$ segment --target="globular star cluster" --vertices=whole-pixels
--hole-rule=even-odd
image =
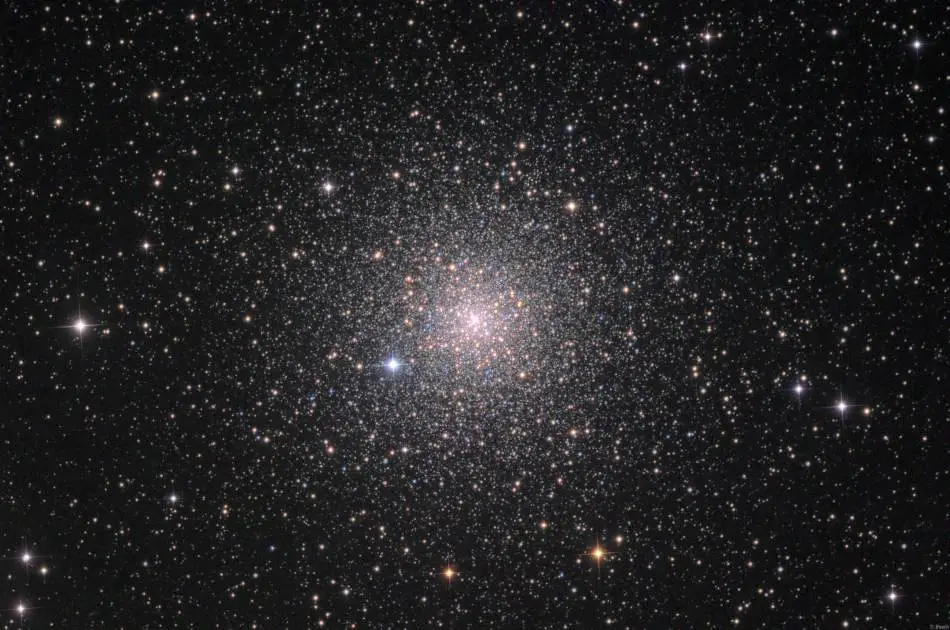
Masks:
[[[3,628],[942,628],[950,625],[946,424],[948,369],[946,116],[948,11],[939,3],[471,2],[160,4],[120,1],[86,4],[11,2],[2,9],[2,290],[3,436],[0,623]]]

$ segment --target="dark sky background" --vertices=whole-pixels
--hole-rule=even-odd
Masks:
[[[948,195],[946,165],[949,11],[944,2],[585,2],[171,3],[117,2],[8,2],[2,8],[0,67],[0,358],[2,362],[0,501],[0,627],[12,629],[319,628],[945,628],[950,625],[948,472]]]

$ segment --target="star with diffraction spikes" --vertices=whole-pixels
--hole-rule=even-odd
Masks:
[[[615,554],[617,552],[611,552],[602,546],[598,538],[594,545],[589,552],[584,555],[593,559],[597,567],[598,577],[600,576],[600,571],[602,562],[606,561],[609,557]]]

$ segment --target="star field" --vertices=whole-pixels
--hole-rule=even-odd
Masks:
[[[948,379],[947,49],[950,15],[941,3],[482,2],[148,4],[117,0],[90,4],[12,2],[3,8],[0,253],[0,355],[3,359],[0,628],[950,628],[946,422]]]

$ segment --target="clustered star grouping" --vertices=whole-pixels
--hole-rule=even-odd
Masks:
[[[442,3],[150,6],[119,0],[98,7],[14,2],[4,8],[2,168],[4,423],[2,628],[853,628],[946,627],[946,456],[941,448],[947,393],[946,62],[950,14],[936,4],[758,6],[637,4],[624,0],[542,3]]]

